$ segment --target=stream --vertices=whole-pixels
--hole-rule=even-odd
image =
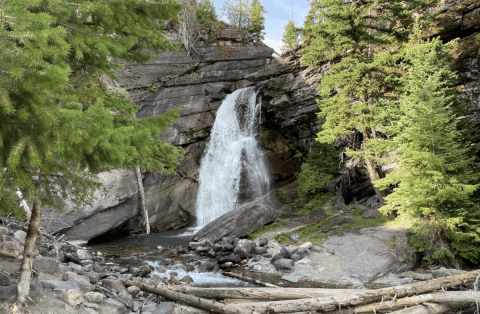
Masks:
[[[175,272],[179,279],[189,275],[193,280],[193,285],[197,287],[251,287],[256,285],[222,275],[218,268],[215,260],[199,255],[194,252],[187,250],[188,244],[193,236],[188,228],[179,230],[171,230],[158,233],[153,233],[148,236],[144,235],[130,235],[98,244],[89,245],[88,248],[93,251],[100,251],[105,257],[105,262],[120,267],[130,268],[134,270],[144,266],[148,266],[152,268],[152,276],[169,279]]]

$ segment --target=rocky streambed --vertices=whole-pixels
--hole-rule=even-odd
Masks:
[[[389,242],[401,243],[402,231],[383,227],[375,227],[328,238],[321,247],[308,242],[291,245],[282,245],[273,239],[261,238],[255,241],[228,236],[215,241],[204,240],[188,242],[193,235],[182,236],[180,231],[159,236],[154,234],[147,238],[138,235],[109,243],[83,247],[74,242],[67,242],[44,235],[38,237],[36,256],[33,263],[34,273],[31,289],[32,304],[28,309],[33,313],[117,313],[206,313],[201,310],[175,303],[145,292],[134,286],[126,287],[121,280],[133,280],[147,285],[169,287],[176,286],[225,287],[254,286],[248,282],[224,276],[221,271],[228,271],[283,287],[309,287],[370,288],[376,286],[388,286],[408,283],[461,273],[463,271],[443,269],[412,271],[416,264],[393,249]],[[25,233],[21,225],[5,220],[0,230],[1,235],[0,250],[0,313],[8,313],[8,308],[15,295],[17,277]],[[296,234],[291,233],[292,240],[298,240]]]

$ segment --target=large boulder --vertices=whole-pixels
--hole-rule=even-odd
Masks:
[[[405,230],[380,226],[381,227],[365,228],[358,231],[329,237],[324,241],[323,245],[330,252],[337,256],[341,256],[341,268],[348,274],[364,282],[370,282],[389,273],[398,273],[414,269],[416,261],[416,255],[410,247],[408,243],[408,239]]]
[[[194,236],[194,240],[197,241],[207,239],[213,242],[218,242],[224,237],[228,237],[233,236],[238,238],[243,237],[269,223],[275,220],[278,216],[277,210],[270,206],[247,203],[238,207],[234,210],[225,214],[206,225]]]

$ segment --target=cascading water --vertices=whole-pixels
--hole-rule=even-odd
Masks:
[[[261,108],[261,104],[257,102],[257,93],[253,87],[238,90],[227,96],[218,110],[216,119],[211,132],[211,137],[201,164],[199,175],[199,190],[197,200],[197,228],[202,227],[224,214],[234,209],[239,202],[239,195],[242,194],[242,198],[258,204],[270,204],[269,188],[270,180],[263,154],[260,149],[257,140]]]

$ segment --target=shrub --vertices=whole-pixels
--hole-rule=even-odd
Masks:
[[[216,13],[215,8],[210,1],[206,0],[200,0],[197,4],[197,14],[198,20],[200,24],[204,24],[210,22],[217,22],[217,17]]]

